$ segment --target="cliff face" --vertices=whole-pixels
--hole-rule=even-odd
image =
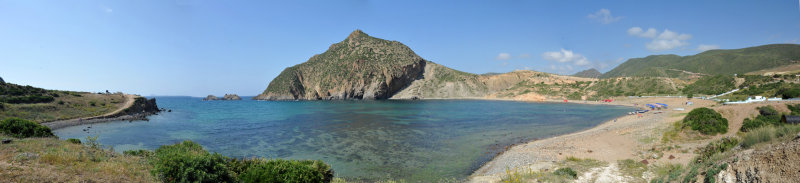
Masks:
[[[322,100],[345,99],[387,99],[416,80],[422,77],[426,61],[414,53],[411,49],[399,42],[380,39],[372,37],[357,29],[341,42],[331,45],[328,50],[321,54],[312,57],[304,63],[287,68],[283,71],[271,82],[263,93],[255,97],[255,99],[266,100]]]
[[[116,117],[124,115],[146,115],[155,114],[159,112],[160,112],[160,110],[157,105],[156,103],[156,99],[155,98],[147,99],[143,97],[137,97],[134,102],[132,106],[119,113],[115,116],[111,117]]]

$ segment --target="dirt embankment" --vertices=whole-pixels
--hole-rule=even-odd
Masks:
[[[800,148],[800,138],[796,138],[790,141],[770,144],[763,147],[746,150],[733,156],[727,160],[729,166],[717,175],[717,179],[727,182],[797,182],[800,178]]]
[[[136,95],[126,94],[125,97],[126,101],[122,107],[114,111],[101,115],[92,117],[55,121],[43,123],[42,124],[51,128],[52,129],[57,129],[77,125],[98,123],[111,121],[126,120],[147,120],[147,116],[161,112],[157,105],[155,99],[148,99]]]

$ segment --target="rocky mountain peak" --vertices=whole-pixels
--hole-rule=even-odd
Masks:
[[[352,32],[351,32],[347,38],[348,39],[356,39],[362,37],[366,37],[370,36],[368,35],[361,30],[359,29],[357,29]]]

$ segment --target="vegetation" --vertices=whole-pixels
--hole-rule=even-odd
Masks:
[[[70,138],[65,141],[75,144],[82,144],[81,140],[80,139]]]
[[[35,103],[42,103],[53,102],[54,98],[59,96],[56,92],[30,86],[23,86],[10,83],[0,83],[0,102],[8,103],[12,104]]]
[[[778,111],[771,106],[764,106],[762,107],[758,107],[759,115],[754,118],[755,119],[746,118],[743,123],[742,128],[741,126],[740,131],[745,132],[767,125],[781,125],[781,116]]]
[[[568,167],[564,168],[560,168],[555,171],[554,172],[555,175],[560,176],[566,177],[572,179],[573,179],[577,178],[577,174],[575,171]]]
[[[693,93],[709,95],[715,95],[723,93],[732,90],[736,88],[735,83],[735,78],[731,75],[717,75],[713,76],[707,76],[700,79],[691,84],[687,85],[683,90],[683,93]]]
[[[690,126],[692,130],[695,130],[707,135],[715,135],[719,133],[723,133],[727,132],[728,127],[728,123],[727,119],[723,118],[720,114],[713,110],[708,108],[703,107],[701,108],[697,108],[688,113],[688,114],[683,120],[684,125]]]
[[[65,91],[48,91],[48,95],[56,95],[55,100],[58,102],[36,103],[28,103],[12,104],[8,103],[4,105],[4,109],[0,110],[0,119],[15,117],[40,123],[50,121],[70,119],[95,116],[105,114],[113,111],[121,107],[126,99],[123,95],[115,94],[101,94],[81,93]],[[92,107],[91,102],[94,101],[96,105]]]
[[[0,132],[4,133],[11,136],[19,138],[36,137],[50,137],[54,136],[50,128],[30,121],[17,118],[10,118],[0,121]]]
[[[665,55],[655,55],[642,58],[638,58],[630,59],[602,76],[604,78],[631,76],[666,77],[678,77],[686,71],[690,72],[717,75],[728,75],[739,74],[793,64],[793,61],[800,60],[800,45],[790,44],[773,44],[746,48],[727,50],[712,50],[689,56]]]
[[[694,161],[701,162],[710,159],[713,155],[728,151],[733,148],[739,145],[738,139],[729,137],[727,137],[719,140],[711,142],[704,147],[697,150],[698,157]]]
[[[783,137],[788,135],[790,136],[800,132],[800,126],[796,125],[781,125],[779,126],[765,126],[758,128],[752,130],[746,133],[742,138],[741,146],[744,148],[749,148],[756,144],[764,142],[768,142],[774,139]]]
[[[0,171],[0,182],[156,182],[148,171],[152,168],[145,159],[133,156],[124,156],[109,150],[99,149],[54,138],[21,138],[7,144],[0,145],[0,161],[8,163]],[[10,138],[10,136],[0,134],[0,138]]]
[[[800,97],[800,84],[794,83],[785,82],[784,80],[780,80],[780,81],[751,86],[733,93],[722,98],[728,99],[733,101],[737,101],[744,100],[751,96],[776,97],[784,98],[784,99]]]
[[[152,163],[154,168],[152,172],[161,180],[165,182],[286,182],[331,182],[333,175],[330,166],[320,161],[304,160],[303,161],[274,159],[270,160],[260,159],[241,160],[229,158],[216,153],[209,153],[199,144],[189,141],[185,141],[177,144],[163,146],[157,149],[153,155]],[[149,153],[132,151],[126,151],[125,154],[140,156],[148,156]]]
[[[633,78],[625,78],[603,79],[597,82],[588,89],[596,92],[596,97],[625,96],[635,96],[658,95],[678,94],[681,84],[675,84],[676,80],[668,78],[644,77],[635,77]]]

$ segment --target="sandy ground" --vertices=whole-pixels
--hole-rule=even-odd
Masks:
[[[570,102],[579,103],[609,105],[620,105],[640,107],[648,103],[664,103],[669,105],[669,109],[653,111],[646,113],[641,117],[634,115],[626,115],[604,123],[588,130],[551,138],[529,142],[515,146],[484,165],[472,174],[470,182],[498,182],[505,173],[506,168],[526,168],[541,169],[567,157],[588,158],[609,162],[627,159],[641,160],[644,152],[661,139],[661,131],[677,121],[683,119],[682,113],[687,113],[695,108],[712,106],[716,104],[714,101],[693,99],[694,105],[688,106],[684,103],[688,100],[684,98],[618,98],[612,103],[574,101]],[[610,163],[612,167],[605,167],[589,174],[587,179],[600,180],[607,180],[611,182],[620,181],[613,175],[605,174],[601,172],[615,172],[614,163]],[[655,161],[667,161],[671,163],[678,163],[685,164],[694,156],[691,151],[683,153],[677,150],[673,152],[666,152],[664,156],[673,155],[675,159],[661,158]],[[683,111],[673,110],[677,108],[684,108]],[[738,113],[732,110],[731,114]],[[738,126],[742,126],[740,120]]]

